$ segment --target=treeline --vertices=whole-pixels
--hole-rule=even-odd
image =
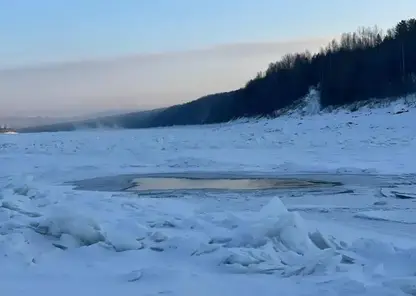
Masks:
[[[90,127],[101,126],[116,126],[122,128],[141,128],[176,125],[219,123],[242,117],[267,116],[273,115],[277,110],[288,107],[308,94],[311,88],[318,90],[322,107],[343,105],[374,98],[393,98],[416,92],[416,18],[400,22],[393,28],[384,33],[379,28],[360,28],[357,32],[343,34],[339,40],[335,39],[317,53],[304,52],[287,54],[280,60],[270,64],[267,70],[259,73],[243,87],[235,91],[210,95],[191,102],[144,114],[133,113],[105,118],[79,123],[72,123],[59,126],[35,128],[29,131],[74,130],[79,124]]]
[[[300,99],[307,95],[311,88],[318,90],[322,107],[343,105],[374,98],[393,98],[416,92],[416,18],[405,21],[401,21],[393,28],[384,33],[378,28],[360,28],[356,32],[343,34],[339,40],[335,39],[315,54],[308,52],[286,54],[281,60],[270,64],[266,71],[260,72],[241,89],[227,93],[208,96],[189,103],[168,108],[157,116],[157,120],[152,121],[153,126],[210,123],[224,122],[241,117],[266,116],[273,115],[275,111],[290,106]]]
[[[270,64],[266,71],[258,73],[257,77],[248,82],[243,90],[242,101],[244,108],[244,115],[249,116],[270,114],[275,110],[285,107],[307,94],[310,88],[314,87],[319,90],[322,107],[344,105],[363,100],[402,96],[416,91],[416,19],[410,19],[399,23],[384,34],[379,28],[362,28],[353,33],[343,34],[339,41],[333,40],[326,48],[322,48],[319,53],[313,55],[308,52],[285,55],[280,61]]]

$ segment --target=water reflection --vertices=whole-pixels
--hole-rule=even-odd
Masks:
[[[274,189],[308,188],[312,187],[333,186],[337,184],[329,182],[324,182],[295,179],[269,179],[265,178],[253,179],[210,179],[188,178],[175,178],[171,177],[167,178],[161,177],[154,178],[148,177],[146,177],[133,179],[132,183],[133,185],[127,190],[132,191],[164,190],[196,190],[203,189],[226,190],[251,190]]]

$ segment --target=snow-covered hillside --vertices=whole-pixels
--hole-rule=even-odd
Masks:
[[[379,109],[364,108],[356,112],[338,110],[335,114],[308,109],[313,115],[289,114],[274,120],[257,120],[210,126],[161,129],[105,131],[87,131],[68,133],[0,135],[0,285],[4,295],[182,295],[416,295],[416,236],[415,227],[416,161],[414,153],[416,147],[415,110],[406,106],[406,112],[397,112],[398,107],[388,106]],[[153,195],[125,192],[78,191],[62,183],[73,180],[121,174],[162,173],[168,172],[255,173],[264,175],[295,174],[317,174],[346,181],[341,189],[238,192],[179,192],[173,195]]]

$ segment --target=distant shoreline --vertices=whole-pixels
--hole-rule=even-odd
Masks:
[[[13,134],[17,133],[15,130],[7,128],[0,128],[0,134]]]

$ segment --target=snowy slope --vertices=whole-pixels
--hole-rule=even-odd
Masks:
[[[394,106],[376,109],[367,108],[357,112],[338,111],[337,115],[312,111],[316,115],[302,116],[293,113],[274,120],[261,120],[210,126],[128,131],[88,131],[69,133],[0,135],[0,242],[1,288],[5,295],[115,295],[316,295],[416,295],[416,248],[414,186],[416,135],[414,124],[415,109],[395,115]],[[227,192],[189,193],[170,198],[163,196],[156,198],[129,192],[113,193],[75,190],[62,182],[93,177],[131,173],[183,172],[236,172],[274,174],[321,173],[343,177],[347,172],[352,180],[346,192],[327,191],[323,192],[239,193]],[[387,180],[394,180],[394,189],[369,180],[378,173]]]

